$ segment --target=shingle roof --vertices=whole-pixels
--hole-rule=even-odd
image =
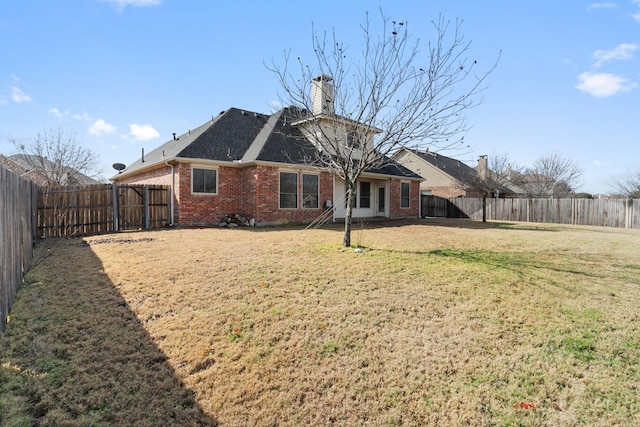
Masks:
[[[458,160],[444,156],[440,154],[431,152],[424,152],[413,149],[409,149],[409,151],[418,156],[425,161],[457,180],[463,182],[469,178],[477,175],[477,171],[473,168]]]
[[[292,124],[305,113],[293,106],[268,115],[232,108],[213,118],[199,127],[184,134],[180,135],[148,153],[127,167],[123,173],[126,175],[176,159],[247,163],[257,161],[290,164],[309,164],[316,154],[316,147]],[[367,172],[418,179],[421,177],[393,161],[384,167],[373,169]]]

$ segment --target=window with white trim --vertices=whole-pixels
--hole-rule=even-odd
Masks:
[[[217,194],[217,169],[211,168],[192,167],[192,194]]]
[[[402,208],[409,208],[410,206],[410,183],[408,182],[402,182],[401,185],[400,206]]]

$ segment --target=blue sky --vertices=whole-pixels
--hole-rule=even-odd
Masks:
[[[8,138],[28,138],[50,128],[76,134],[77,139],[97,153],[105,176],[112,176],[115,161],[128,164],[173,136],[197,127],[221,111],[233,107],[266,113],[271,112],[281,90],[275,75],[266,68],[264,63],[283,63],[285,49],[297,57],[310,54],[311,27],[336,31],[339,38],[355,50],[366,11],[377,14],[380,8],[391,19],[407,22],[412,35],[425,43],[433,38],[430,23],[441,14],[448,20],[463,19],[462,34],[472,43],[469,56],[488,66],[503,51],[498,67],[490,76],[490,87],[483,93],[484,103],[467,114],[472,127],[464,136],[473,151],[465,154],[445,153],[475,166],[478,154],[506,153],[518,165],[530,166],[537,157],[552,152],[572,159],[585,170],[581,192],[608,193],[613,180],[640,168],[640,0],[623,0],[596,2],[573,0],[505,1],[489,0],[340,1],[326,0],[322,2],[270,1],[219,2],[204,0],[7,0],[0,1],[0,153],[12,154]]]

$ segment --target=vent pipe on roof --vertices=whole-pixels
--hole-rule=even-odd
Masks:
[[[141,160],[143,164],[145,162],[144,155],[144,148],[142,148],[142,153]]]
[[[172,133],[173,137],[173,140],[176,141],[176,133],[174,132]]]

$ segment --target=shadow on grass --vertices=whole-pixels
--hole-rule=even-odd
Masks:
[[[27,276],[29,283],[22,288],[12,309],[10,320],[0,340],[0,426],[56,425],[75,426],[214,426],[218,423],[206,415],[198,405],[194,395],[175,374],[166,357],[152,339],[125,300],[103,272],[101,263],[90,247],[75,239],[69,239],[58,246],[54,255],[46,259]]]

